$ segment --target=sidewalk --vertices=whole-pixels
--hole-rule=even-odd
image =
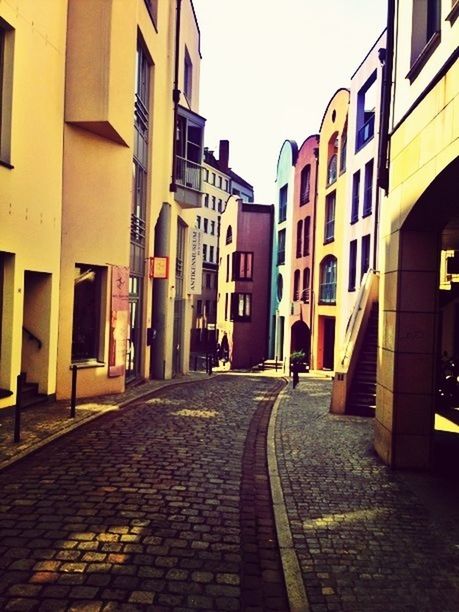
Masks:
[[[53,440],[106,413],[121,409],[140,398],[147,396],[166,387],[172,386],[209,378],[205,372],[190,372],[189,374],[168,380],[151,380],[139,385],[128,388],[124,393],[100,396],[96,398],[83,398],[77,401],[75,418],[70,418],[70,400],[52,401],[28,407],[21,411],[21,438],[19,443],[13,443],[14,417],[14,407],[7,408],[0,411],[0,470],[4,468]]]
[[[278,472],[287,514],[286,518],[306,595],[301,609],[322,612],[333,610],[385,612],[441,610],[455,612],[459,609],[459,492],[457,476],[437,466],[437,471],[432,473],[393,472],[382,463],[373,448],[373,420],[369,418],[333,415],[329,413],[330,382],[311,377],[301,380],[295,390],[290,383],[281,394],[274,426],[275,446]],[[437,432],[437,452],[443,445],[445,432]],[[455,459],[455,470],[459,453],[457,445],[449,460]]]

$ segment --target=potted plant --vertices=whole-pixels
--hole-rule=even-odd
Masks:
[[[290,354],[290,371],[305,372],[309,372],[309,366],[305,352],[301,350],[295,351]]]

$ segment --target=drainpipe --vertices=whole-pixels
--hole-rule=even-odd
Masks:
[[[174,106],[173,111],[173,143],[172,168],[170,189],[171,193],[176,191],[176,183],[175,179],[176,175],[176,150],[177,128],[178,105],[180,100],[180,91],[178,87],[179,69],[180,45],[181,13],[181,6],[182,0],[176,0],[176,20],[175,43],[175,56],[174,79],[174,86],[172,96]]]
[[[315,147],[313,152],[316,161],[315,168],[314,195],[314,210],[312,234],[312,247],[311,251],[312,255],[311,260],[310,289],[310,336],[309,359],[309,365],[311,369],[312,344],[313,340],[314,293],[313,289],[314,285],[315,254],[316,228],[316,215],[318,191],[319,158],[319,148]]]

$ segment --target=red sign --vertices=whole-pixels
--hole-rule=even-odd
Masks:
[[[111,377],[123,376],[125,371],[127,337],[128,333],[129,303],[129,268],[122,266],[112,266],[111,301],[111,317],[109,351],[109,365],[108,376]]]

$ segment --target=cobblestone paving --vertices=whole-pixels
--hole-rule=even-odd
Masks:
[[[140,385],[130,387],[122,394],[112,394],[94,398],[79,399],[77,403],[76,414],[74,418],[70,418],[70,400],[50,401],[23,409],[21,417],[21,439],[19,443],[13,443],[14,417],[14,408],[8,408],[0,410],[0,467],[9,460],[54,435],[94,417],[98,413],[114,410],[135,400],[140,396],[154,391],[165,386],[172,386],[179,382],[207,378],[207,374],[191,373],[181,378],[166,381],[152,380]]]
[[[295,546],[300,562],[311,610],[317,612],[334,610],[371,612],[406,611],[458,612],[459,606],[459,515],[456,511],[456,521],[439,522],[406,483],[403,475],[393,472],[381,463],[372,449],[372,420],[359,417],[335,416],[328,414],[331,382],[311,379],[303,380],[294,391],[289,384],[279,410],[276,428],[277,453],[284,495]]]
[[[270,502],[266,472],[261,471],[259,454],[271,405],[266,395],[274,392],[280,381],[258,377],[224,377],[165,390],[162,395],[115,413],[108,414],[58,440],[0,474],[0,610],[237,610],[258,611],[263,609],[288,610],[272,522],[266,509]],[[257,482],[251,496],[248,491],[252,471]],[[250,463],[251,447],[257,450]],[[258,589],[262,598],[252,596]],[[241,542],[242,531],[248,540]]]

